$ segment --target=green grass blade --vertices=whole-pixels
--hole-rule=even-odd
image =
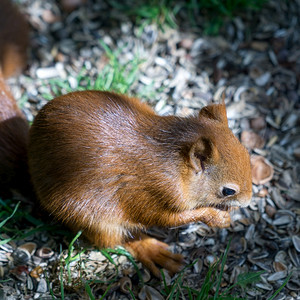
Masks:
[[[61,295],[61,299],[64,300],[64,291],[63,276],[63,267],[62,258],[60,261],[60,287]]]
[[[69,245],[68,250],[68,254],[66,260],[66,262],[70,262],[72,257],[72,254],[74,250],[73,244],[74,246],[75,241],[79,238],[82,233],[82,231],[79,231],[76,235],[72,240]]]
[[[273,300],[276,296],[284,287],[290,279],[292,275],[292,274],[291,272],[280,287],[268,300]]]
[[[112,71],[108,74],[107,75],[106,82],[104,84],[104,90],[110,90],[112,86],[114,79],[115,72],[113,71]]]
[[[230,286],[223,292],[222,292],[221,296],[225,296],[230,290],[237,286],[239,286],[246,289],[247,285],[255,283],[259,281],[260,280],[260,276],[266,272],[264,271],[261,271],[257,272],[243,273],[237,276],[237,282]]]
[[[209,269],[205,277],[204,283],[202,284],[200,292],[197,297],[197,300],[199,300],[206,299],[209,292],[212,288],[214,284],[215,273],[216,273],[217,268],[217,264],[213,264]]]
[[[10,220],[14,215],[19,207],[20,203],[21,202],[18,202],[13,211],[11,215],[9,216],[4,220],[0,223],[0,228],[4,226],[8,220]]]
[[[197,261],[197,259],[190,264],[183,268],[177,276],[177,277],[171,288],[167,287],[166,283],[163,284],[168,288],[166,290],[168,295],[167,299],[169,300],[173,299],[174,296],[176,298],[174,299],[179,299],[180,294],[182,293],[182,289],[184,288],[182,282],[184,273],[187,269],[192,267]],[[164,279],[164,275],[162,271],[161,272]]]
[[[263,270],[264,271],[254,272],[245,273],[238,275],[237,280],[237,284],[242,287],[246,287],[248,285],[252,283],[258,282],[260,280],[260,276],[264,273],[266,272]]]
[[[45,223],[39,219],[36,218],[31,215],[27,214],[26,216],[25,214],[25,219],[29,222],[35,226],[38,226],[45,225]]]
[[[52,300],[55,300],[56,299],[53,292],[52,288],[50,286],[50,282],[48,277],[44,271],[45,278],[48,288],[49,291],[52,298]]]
[[[0,241],[0,245],[2,245],[6,244],[14,239],[12,238],[7,238],[9,239],[5,239]]]
[[[106,299],[105,298],[107,294],[110,290],[111,289],[112,283],[107,287],[107,288],[102,296],[101,296],[100,300]]]
[[[85,283],[85,289],[90,299],[91,300],[95,300],[95,298],[93,294],[92,295],[92,291],[88,283]]]
[[[138,276],[141,283],[144,284],[143,278],[138,266],[137,265],[131,254],[127,251],[125,249],[119,248],[115,250],[116,249],[109,249],[111,248],[105,250],[109,251],[108,252],[120,255],[123,255],[127,257],[130,262],[131,262],[134,267],[136,271]]]
[[[114,260],[111,256],[109,252],[108,253],[107,249],[101,249],[100,251],[109,261],[111,263],[115,266],[115,270],[116,270],[114,278],[113,278],[110,280],[106,282],[103,281],[103,283],[112,283],[116,281],[119,274],[119,268],[117,264],[116,264]]]
[[[229,252],[229,248],[231,243],[231,238],[226,248],[225,252],[224,252],[221,264],[221,268],[220,273],[218,277],[219,277],[217,283],[216,291],[214,296],[214,300],[216,300],[219,294],[219,290],[220,290],[221,283],[223,276],[224,269],[227,258],[228,252]]]
[[[73,257],[74,246],[73,246],[75,242],[79,237],[82,233],[82,231],[79,231],[69,244],[67,256],[65,260],[65,264],[67,269],[68,277],[68,282],[71,283],[71,274],[70,263],[75,260],[77,260],[80,256],[85,250],[85,249],[81,251],[77,254],[74,256]]]
[[[167,298],[167,300],[169,300],[173,299],[173,297],[177,289],[178,285],[177,280],[173,285]]]
[[[110,252],[112,251],[109,251],[109,252],[105,249],[101,249],[100,251],[109,261],[110,262],[116,266],[116,263],[115,262],[109,253]]]
[[[131,289],[127,290],[129,291],[129,293],[133,300],[137,300],[136,299]]]
[[[10,279],[0,280],[0,283],[6,283],[10,281],[13,281],[13,279],[9,278]]]
[[[161,275],[163,284],[164,290],[163,292],[168,295],[170,292],[170,290],[168,286],[166,281],[165,274],[161,269],[160,271]]]
[[[109,58],[110,59],[114,59],[114,55],[111,49],[106,45],[104,41],[100,40],[99,41],[100,45],[102,46],[106,54]]]

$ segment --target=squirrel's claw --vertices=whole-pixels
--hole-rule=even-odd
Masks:
[[[175,254],[167,250],[168,245],[153,238],[151,238],[145,235],[141,235],[141,239],[128,242],[125,246],[133,255],[136,259],[143,263],[143,265],[149,269],[156,277],[160,278],[161,274],[158,266],[159,266],[167,270],[171,275],[181,270],[183,265],[183,256],[180,254]]]

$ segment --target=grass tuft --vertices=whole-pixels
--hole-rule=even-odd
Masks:
[[[230,241],[223,254],[218,261],[210,266],[206,274],[201,287],[199,290],[186,285],[185,278],[186,272],[193,267],[197,260],[187,266],[179,273],[174,277],[172,282],[168,285],[164,274],[162,271],[161,294],[168,300],[186,299],[191,300],[197,299],[202,300],[243,300],[248,299],[244,296],[242,299],[240,295],[246,295],[247,289],[252,288],[255,283],[261,281],[260,276],[266,271],[244,273],[239,275],[235,283],[222,289],[223,274],[229,251],[230,245]],[[76,250],[75,243],[83,232],[79,231],[69,244],[66,255],[61,248],[61,257],[59,261],[57,288],[54,283],[50,284],[50,280],[47,275],[45,270],[45,276],[52,299],[55,299],[53,288],[59,289],[61,300],[65,299],[65,287],[77,290],[83,289],[87,297],[92,300],[96,299],[93,293],[92,285],[103,285],[103,293],[98,299],[104,299],[109,293],[120,276],[118,266],[115,262],[111,254],[121,255],[125,255],[133,265],[137,272],[141,284],[144,284],[139,268],[131,255],[124,248],[112,249],[104,249],[100,250],[107,260],[115,266],[116,270],[115,274],[108,281],[98,280],[97,278],[90,280],[85,279],[81,274],[85,272],[82,269],[81,255],[87,250]],[[11,202],[6,203],[0,199],[0,204],[5,209],[0,212],[0,227],[1,231],[9,225],[14,224],[19,212],[20,202],[13,206]],[[268,300],[272,300],[280,293],[291,277],[291,272],[280,287]],[[72,277],[71,263],[76,270],[81,269],[77,279]],[[11,241],[15,236],[12,238],[1,240],[0,244]],[[135,295],[133,291],[129,291],[130,298],[135,299]],[[35,224],[38,221],[33,218]]]
[[[256,11],[260,10],[267,0],[208,0],[199,0],[195,1],[193,0],[189,0],[189,9],[193,9],[193,11],[197,11],[205,17],[206,21],[204,25],[204,33],[208,35],[217,35],[225,20],[232,19],[237,16],[241,13],[247,11]]]
[[[136,23],[140,26],[140,33],[144,27],[150,24],[156,24],[160,30],[164,31],[168,27],[175,28],[177,27],[176,20],[176,15],[180,9],[181,5],[179,1],[169,0],[144,0],[140,1],[132,0],[123,1],[123,2],[112,0],[108,0],[109,4],[114,8],[134,18]]]
[[[168,27],[174,28],[178,27],[179,14],[185,17],[182,21],[189,25],[189,27],[203,27],[204,33],[210,35],[214,35],[218,34],[225,20],[232,19],[241,13],[247,11],[259,11],[268,0],[189,0],[185,1],[179,0],[144,0],[140,1],[136,0],[126,0],[121,3],[115,0],[108,0],[108,2],[112,7],[129,16],[140,26],[139,32],[142,32],[144,27],[150,24],[156,24],[160,30],[164,31]],[[203,26],[203,17],[205,21]]]
[[[76,78],[76,90],[80,91],[87,90],[91,90],[112,91],[118,93],[124,94],[128,93],[138,78],[138,72],[140,64],[144,61],[137,55],[132,59],[124,62],[120,60],[122,49],[121,47],[113,51],[102,41],[98,41],[104,50],[109,62],[100,70],[98,75],[94,78],[87,74],[86,70],[83,68]],[[47,100],[50,100],[58,96],[74,91],[74,89],[71,85],[69,79],[63,80],[60,78],[55,78],[46,82],[50,85],[50,93],[45,93],[41,96]]]
[[[14,216],[19,207],[20,203],[21,202],[18,202],[9,216],[7,216],[4,220],[0,222],[0,229],[2,229],[7,222]],[[6,244],[6,243],[10,242],[13,238],[2,239],[0,236],[0,245]],[[7,210],[7,207],[9,211],[11,210],[8,206],[4,205],[3,205]],[[5,213],[5,211],[3,210],[0,217],[4,215]]]
[[[261,280],[261,275],[266,272],[264,271],[243,273],[238,276],[236,282],[225,289],[221,289],[224,269],[226,262],[230,246],[230,242],[229,242],[224,253],[218,261],[210,266],[207,272],[200,290],[197,290],[184,284],[184,273],[194,265],[197,261],[197,260],[183,269],[176,277],[170,286],[167,285],[163,272],[162,273],[162,279],[163,289],[162,294],[169,300],[181,299],[194,300],[194,299],[201,300],[245,300],[245,297],[241,298],[241,295],[246,294],[246,290]],[[290,274],[281,286],[269,300],[273,300],[275,296],[279,293],[289,280],[291,276]]]

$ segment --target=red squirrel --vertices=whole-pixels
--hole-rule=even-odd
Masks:
[[[92,91],[71,93],[52,100],[42,108],[36,117],[30,130],[29,147],[29,165],[32,181],[38,198],[44,209],[74,230],[83,229],[86,236],[90,241],[100,247],[112,247],[116,245],[124,245],[158,277],[159,271],[156,265],[160,265],[172,272],[177,272],[181,264],[181,256],[167,251],[167,245],[140,233],[146,228],[153,225],[171,227],[198,221],[204,222],[210,226],[225,227],[230,225],[229,208],[248,205],[252,194],[250,159],[248,152],[228,128],[225,105],[221,104],[204,107],[197,115],[184,118],[173,116],[159,116],[147,105],[136,99],[108,92]]]
[[[30,193],[29,175],[27,169],[27,155],[28,133],[29,128],[28,123],[5,83],[5,78],[17,74],[25,67],[26,59],[27,47],[29,43],[28,36],[28,26],[26,21],[22,14],[12,4],[9,0],[1,0],[0,11],[0,196],[7,196],[10,189],[16,189],[27,195]]]
[[[35,192],[41,206],[49,213],[75,231],[83,230],[86,237],[98,247],[113,247],[117,245],[123,245],[155,275],[160,276],[158,266],[163,267],[171,273],[177,272],[181,268],[183,261],[182,255],[169,252],[168,245],[144,234],[144,230],[153,225],[167,227],[178,226],[192,222],[202,221],[210,226],[225,227],[230,225],[229,209],[248,205],[252,195],[251,172],[249,154],[228,127],[225,104],[215,104],[205,107],[196,115],[188,117],[159,116],[146,104],[137,99],[109,92],[94,91],[72,92],[54,99],[44,106],[37,115],[31,127],[29,135],[28,155],[29,171]],[[9,106],[0,100],[1,108],[14,112],[17,117],[23,118],[12,97],[7,95]],[[24,124],[24,140],[27,141],[27,128]],[[2,84],[1,91],[7,89]],[[9,145],[9,139],[3,142]],[[10,131],[12,136],[17,133]]]

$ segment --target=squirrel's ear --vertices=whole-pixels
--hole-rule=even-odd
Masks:
[[[228,123],[226,112],[226,107],[224,103],[224,102],[221,104],[213,104],[202,108],[199,113],[199,117],[205,117],[207,118],[216,120],[221,122],[225,124],[229,124]]]
[[[192,168],[194,168],[197,173],[205,170],[205,166],[208,164],[216,163],[218,161],[219,157],[219,153],[216,147],[212,141],[208,138],[204,137],[202,137],[196,141],[192,146],[189,153],[190,165],[191,163]]]

